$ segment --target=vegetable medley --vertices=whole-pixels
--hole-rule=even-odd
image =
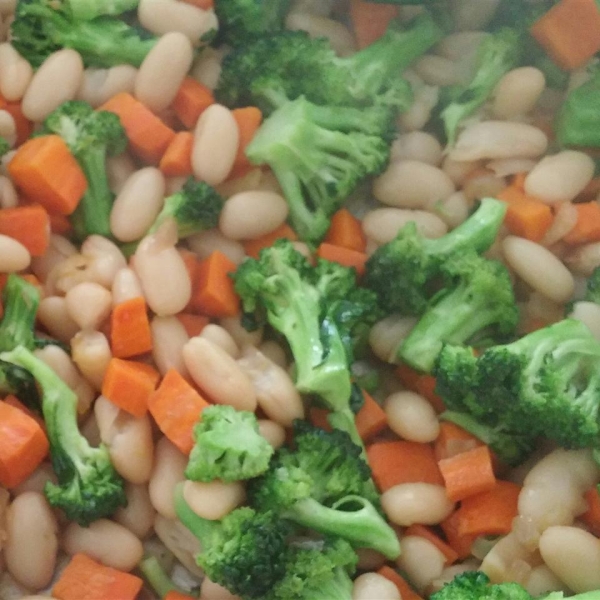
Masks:
[[[600,600],[600,10],[598,0],[8,0],[0,3],[0,378],[0,597],[67,600],[524,600]]]

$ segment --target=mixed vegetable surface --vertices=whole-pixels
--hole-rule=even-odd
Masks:
[[[600,3],[595,0],[348,0],[19,0],[0,4],[6,40],[0,47],[0,287],[0,597],[25,598],[28,593],[63,600],[215,600],[463,600],[600,600],[600,148]]]

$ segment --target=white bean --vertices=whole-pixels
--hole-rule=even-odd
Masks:
[[[14,48],[10,43],[4,43],[0,45],[0,92],[5,99],[12,102],[20,100],[23,96],[33,76],[33,70],[29,62],[22,57]]]
[[[455,85],[461,83],[463,76],[461,65],[445,57],[432,54],[425,54],[412,66],[416,73],[422,78],[424,82],[430,85],[443,86]]]
[[[174,506],[174,491],[177,484],[185,480],[184,472],[189,458],[179,451],[167,438],[163,436],[156,445],[154,463],[149,484],[149,491],[150,499],[155,510],[166,519],[175,519],[177,515]]]
[[[224,50],[208,47],[203,49],[202,53],[198,59],[194,64],[190,73],[192,77],[212,90],[216,89],[221,73],[221,65],[224,55]]]
[[[386,363],[394,360],[396,356],[396,351],[400,343],[408,334],[417,321],[412,317],[403,317],[399,315],[391,315],[379,321],[371,328],[369,335],[369,344],[375,355]]]
[[[181,83],[192,65],[193,49],[189,38],[181,32],[173,31],[162,36],[147,55],[140,66],[135,80],[134,91],[136,97],[154,112],[159,112],[167,108],[175,97]]]
[[[544,157],[528,174],[525,180],[525,189],[526,193],[539,198],[546,203],[568,202],[574,199],[586,186],[593,178],[595,167],[592,158],[583,152],[571,150],[566,150],[554,155]]]
[[[238,597],[227,590],[227,589],[220,585],[211,581],[208,577],[204,577],[200,589],[202,600],[242,600]]]
[[[184,346],[188,341],[189,337],[182,323],[175,316],[161,317],[155,316],[151,322],[151,329],[153,344],[152,350],[153,358],[160,373],[164,375],[169,369],[174,369],[184,376],[187,376],[188,372],[183,359],[182,351]]]
[[[18,204],[18,196],[16,190],[14,186],[9,178],[2,175],[0,175],[0,208],[15,208]],[[32,259],[32,263],[36,259]]]
[[[267,340],[262,342],[258,348],[261,353],[274,363],[283,369],[288,369],[288,362],[286,352],[279,343],[273,340]]]
[[[494,117],[501,119],[510,119],[530,112],[535,106],[545,87],[545,77],[542,71],[534,67],[527,66],[514,69],[505,74],[494,89],[494,100],[492,110]]]
[[[461,161],[455,160],[449,156],[447,154],[442,163],[442,169],[450,178],[457,187],[462,186],[467,181],[467,177],[476,169],[481,165],[481,161],[476,160],[472,161]]]
[[[227,330],[220,326],[209,322],[202,330],[200,337],[208,340],[220,347],[232,357],[235,359],[239,358],[240,354],[240,350],[234,339],[232,337]]]
[[[213,104],[206,109],[199,118],[194,131],[194,141],[192,151],[192,167],[195,176],[213,186],[223,182],[229,174],[234,163],[239,143],[239,128],[230,110],[219,104]]]
[[[563,303],[570,299],[574,290],[574,279],[570,272],[559,259],[546,248],[532,241],[514,236],[507,236],[502,243],[503,254],[510,267],[527,283],[536,290],[548,298],[558,303]]]
[[[220,319],[219,322],[222,327],[227,330],[240,348],[248,345],[257,346],[261,343],[263,335],[263,329],[259,328],[249,332],[242,324],[239,316],[235,316],[233,317],[225,317]]]
[[[51,234],[48,248],[43,256],[33,258],[31,262],[31,267],[32,271],[41,282],[46,282],[48,275],[55,266],[70,256],[77,254],[78,250],[72,243],[65,238],[55,234]]]
[[[462,31],[450,34],[442,39],[436,46],[436,52],[452,60],[456,61],[463,60],[467,57],[474,58],[483,40],[491,35],[489,33],[481,31]]]
[[[128,572],[132,570],[139,562],[143,555],[143,546],[139,539],[125,527],[113,521],[106,519],[100,519],[93,522],[87,527],[83,527],[74,522],[69,523],[62,536],[62,547],[68,554],[73,555],[79,553],[83,553],[109,567]]]
[[[446,199],[436,205],[434,209],[436,214],[444,221],[449,228],[453,228],[457,226],[467,219],[469,212],[469,202],[462,191],[458,191],[451,195]]]
[[[15,121],[12,115],[6,110],[0,110],[0,134],[6,141],[10,147],[14,147],[16,141],[17,135],[16,126]]]
[[[389,426],[397,435],[407,440],[425,443],[432,442],[438,437],[440,428],[436,414],[430,402],[419,394],[409,391],[397,392],[386,398],[384,406]]]
[[[576,319],[584,323],[590,330],[596,339],[600,342],[600,305],[594,302],[580,301],[574,303],[573,308],[568,317]]]
[[[443,236],[449,229],[442,219],[433,213],[422,210],[412,210],[397,208],[379,208],[369,211],[364,217],[362,223],[364,232],[367,237],[378,244],[384,244],[394,239],[401,228],[409,222],[414,222],[419,233],[428,238],[437,238]]]
[[[408,535],[401,538],[401,545],[402,551],[400,556],[397,560],[397,564],[405,573],[410,582],[416,587],[419,592],[423,592],[433,581],[439,578],[444,568],[446,559],[442,552],[424,537]]]
[[[438,104],[439,98],[439,87],[425,84],[415,72],[405,71],[404,76],[413,87],[414,99],[413,103],[410,108],[400,115],[398,121],[402,128],[408,131],[413,131],[422,129],[429,120],[433,108]]]
[[[390,520],[397,525],[408,526],[416,523],[433,525],[438,523],[450,515],[454,508],[454,503],[449,500],[444,487],[439,485],[424,483],[406,483],[396,485],[385,491],[381,497],[381,506]]]
[[[178,519],[167,519],[157,513],[154,524],[154,530],[158,538],[164,545],[185,567],[196,579],[201,579],[204,575],[194,558],[201,551],[199,541]]]
[[[392,143],[391,150],[391,160],[411,160],[418,161],[435,166],[440,165],[442,158],[442,148],[439,142],[433,135],[420,131],[413,131],[401,135]]]
[[[78,324],[81,329],[88,330],[94,330],[99,329],[102,324],[109,316],[112,308],[112,294],[102,286],[97,283],[91,282],[83,282],[74,286],[66,293],[65,298],[67,309],[73,320]]]
[[[187,480],[183,485],[182,493],[185,500],[192,510],[201,517],[210,520],[219,520],[243,503],[245,499],[245,490],[242,482],[238,481],[229,483],[226,483],[216,480],[207,483]]]
[[[96,331],[79,331],[71,340],[71,354],[73,361],[84,376],[97,390],[101,389],[105,373],[112,356],[109,341],[103,333]]]
[[[401,600],[400,594],[394,583],[388,579],[376,573],[364,573],[355,579],[353,589],[352,600]]]
[[[529,593],[534,597],[542,597],[553,591],[562,591],[566,593],[568,590],[564,584],[560,580],[551,570],[547,565],[543,564],[533,568],[530,573],[524,586]]]
[[[191,236],[186,239],[188,246],[201,258],[207,258],[213,252],[218,250],[227,256],[233,262],[237,265],[245,258],[245,250],[241,243],[227,238],[217,229],[210,229],[198,233]]]
[[[276,450],[285,443],[286,433],[284,427],[274,421],[266,419],[259,419],[258,422],[259,432]]]
[[[499,5],[499,0],[452,0],[451,4],[454,24],[456,28],[463,31],[483,29],[493,16]]]
[[[148,536],[152,529],[154,522],[155,512],[150,499],[147,485],[135,485],[127,482],[125,488],[127,499],[127,506],[119,508],[114,515],[115,521],[128,529],[137,537],[142,540]]]
[[[116,274],[112,286],[112,301],[113,307],[138,297],[143,297],[143,291],[138,277],[134,270],[126,266],[126,268],[120,269]]]
[[[579,246],[565,256],[565,261],[571,269],[582,276],[589,277],[597,266],[600,266],[600,241]]]
[[[25,269],[30,265],[31,259],[31,255],[25,246],[16,240],[6,235],[0,234],[0,272],[7,273],[20,271]]]
[[[45,119],[53,110],[66,101],[74,99],[83,77],[83,62],[79,53],[71,49],[62,49],[50,55],[42,64],[33,76],[24,94],[21,105],[23,113],[30,120],[39,122]]]
[[[38,308],[37,317],[40,322],[49,333],[53,337],[61,341],[68,343],[79,330],[79,326],[71,317],[67,309],[65,297],[56,296],[47,296],[41,300]]]
[[[106,162],[108,179],[110,189],[116,194],[118,194],[129,178],[136,170],[136,165],[130,155],[126,152],[114,157],[108,157]]]
[[[77,98],[86,102],[95,108],[103,104],[110,98],[122,92],[132,93],[134,88],[134,83],[137,73],[137,69],[131,65],[122,64],[107,69],[87,68],[84,73],[81,85],[77,93]]]

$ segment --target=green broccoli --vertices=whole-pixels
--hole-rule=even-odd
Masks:
[[[333,538],[318,542],[311,542],[304,546],[300,545],[292,546],[286,553],[284,558],[285,568],[285,576],[276,583],[272,591],[265,596],[264,600],[352,600],[353,583],[350,576],[354,573],[357,562],[357,557],[351,546],[342,539]]]
[[[182,484],[178,484],[175,494],[175,507],[178,518],[201,542],[202,551],[196,556],[196,561],[210,579],[245,599],[262,600],[265,596],[285,574],[285,565],[281,558],[286,552],[286,539],[290,528],[271,512],[266,510],[260,512],[248,507],[239,508],[228,514],[220,521],[207,520],[197,515],[186,502],[183,495]]]
[[[139,0],[65,0],[75,21],[88,21],[104,15],[112,15],[110,16],[120,15],[128,11],[135,10],[139,4]]]
[[[336,308],[342,299],[373,303],[372,296],[348,294],[356,285],[355,270],[321,260],[313,268],[288,240],[279,240],[262,251],[258,260],[249,259],[242,263],[233,275],[236,290],[242,301],[246,325],[257,325],[266,320],[274,329],[285,337],[291,349],[295,363],[296,385],[300,393],[315,394],[332,412],[330,418],[332,425],[348,431],[357,444],[362,444],[355,425],[354,414],[350,406],[351,390],[351,375],[348,356],[349,352],[345,344],[349,334],[347,328],[349,322],[353,332],[361,328],[354,318],[345,323],[335,321],[340,315]],[[372,324],[378,315],[345,305],[345,311],[354,315],[361,313],[366,326]]]
[[[36,68],[51,54],[63,48],[71,48],[78,52],[86,66],[109,67],[121,64],[131,64],[138,67],[159,39],[143,29],[128,25],[124,20],[106,15],[89,21],[76,19],[63,0],[19,0],[11,27],[11,41],[17,51]]]
[[[295,449],[281,448],[275,453],[270,470],[261,477],[251,481],[249,491],[252,505],[275,512],[283,518],[321,533],[341,537],[357,547],[373,548],[393,560],[400,554],[400,546],[397,535],[377,511],[378,496],[372,484],[370,469],[361,455],[361,449],[353,443],[348,434],[338,429],[328,433],[301,420],[294,423],[294,439]]]
[[[77,396],[53,370],[24,347],[20,345],[12,351],[0,353],[0,360],[17,365],[29,371],[42,389],[42,410],[50,444],[50,456],[54,471],[58,480],[58,484],[47,482],[44,492],[50,504],[63,510],[68,518],[85,527],[98,518],[110,516],[121,506],[127,505],[123,482],[113,467],[106,446],[92,447],[78,429],[77,418]]]
[[[39,412],[41,404],[38,390],[34,379],[28,371],[12,363],[0,360],[0,395],[7,395],[11,394],[15,396],[30,409]]]
[[[514,332],[519,319],[519,313],[516,303],[509,273],[501,262],[483,259],[473,249],[450,256],[439,268],[445,287],[433,297],[428,307],[398,348],[398,358],[418,370],[430,372],[444,343],[457,345],[478,343],[486,343],[488,339],[505,338]]]
[[[37,312],[40,300],[40,293],[37,287],[15,274],[10,274],[7,279],[6,284],[2,292],[2,301],[4,309],[4,313],[0,322],[0,352],[11,350],[18,346],[23,346],[29,350],[33,350],[35,346],[35,337],[34,330]]]
[[[246,154],[251,163],[257,165],[268,164],[279,181],[289,206],[291,224],[303,241],[319,242],[330,226],[330,218],[366,176],[379,174],[386,166],[389,159],[389,142],[393,136],[394,125],[391,112],[383,108],[357,108],[318,106],[309,102],[302,96],[293,101],[285,102],[264,122],[246,149]]]
[[[203,409],[200,422],[194,426],[194,436],[195,444],[191,452],[185,474],[188,479],[199,481],[210,481],[218,479],[228,482],[249,479],[264,473],[268,469],[270,459],[273,453],[273,448],[264,437],[259,434],[257,419],[253,412],[239,411],[230,406],[222,405],[215,405]]]
[[[493,243],[502,224],[506,210],[506,204],[491,198],[485,198],[481,202],[480,206],[468,219],[452,231],[439,239],[428,239],[418,232],[415,223],[409,222],[401,229],[395,239],[377,249],[367,261],[364,285],[378,294],[380,305],[385,312],[419,316],[427,307],[429,301],[436,291],[435,280],[440,276],[439,268],[450,255],[471,249],[479,253],[486,251]]]
[[[583,300],[589,302],[600,304],[600,267],[596,267],[592,273],[587,280],[585,294]]]
[[[0,136],[0,158],[2,157],[11,150],[11,145],[6,138]]]
[[[138,567],[144,577],[161,600],[165,600],[166,596],[173,591],[182,594],[187,592],[175,584],[159,560],[154,556],[147,556],[139,563]]]
[[[88,188],[72,216],[71,220],[76,238],[81,240],[93,233],[107,237],[111,237],[110,218],[114,194],[110,190],[106,168],[106,158],[123,152],[127,145],[127,138],[118,116],[108,111],[97,111],[84,101],[69,101],[62,104],[46,118],[38,135],[53,133],[62,137],[84,172],[88,183]]]
[[[225,58],[216,93],[217,100],[231,107],[258,105],[266,115],[280,105],[282,96],[293,100],[303,95],[311,102],[325,106],[364,106],[385,105],[398,110],[405,110],[412,104],[412,93],[409,85],[399,74],[443,37],[443,33],[429,14],[425,13],[412,21],[408,27],[399,21],[392,22],[383,36],[373,44],[349,57],[338,58],[326,39],[311,39],[306,33],[288,31],[264,37],[251,44],[242,45]]]
[[[477,110],[488,98],[503,75],[516,66],[519,60],[521,43],[519,31],[506,28],[490,35],[484,39],[478,51],[476,73],[468,84],[454,86],[446,91],[449,101],[440,113],[443,121],[449,146],[454,145],[459,128],[464,119]]]

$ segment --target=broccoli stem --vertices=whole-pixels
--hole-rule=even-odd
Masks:
[[[349,407],[346,409],[341,409],[331,412],[328,417],[328,422],[334,429],[338,429],[344,431],[349,434],[353,442],[362,449],[364,458],[365,457],[364,452],[364,444],[356,426],[356,418],[354,413]]]
[[[196,538],[200,540],[204,548],[206,547],[210,538],[220,526],[219,521],[212,521],[203,518],[193,511],[186,501],[183,495],[183,484],[181,483],[176,486],[174,497],[175,510],[178,518],[182,523]]]
[[[142,573],[153,589],[161,599],[166,597],[169,592],[174,591],[184,594],[185,590],[175,585],[159,561],[155,556],[149,556],[140,562],[139,568]]]
[[[40,294],[37,288],[22,278],[14,274],[10,274],[3,292],[4,315],[0,324],[0,352],[11,350],[17,346],[21,345],[31,350],[34,346],[34,329],[37,311],[40,299]]]
[[[322,533],[340,536],[358,547],[365,547],[375,549],[391,560],[396,559],[400,554],[400,545],[397,534],[385,521],[370,502],[359,496],[349,495],[339,501],[332,507],[327,507],[312,498],[308,498],[298,501],[289,510],[282,512],[282,517],[287,518],[302,526],[314,529]],[[360,504],[360,508],[353,510],[341,510],[340,506]]]
[[[103,15],[119,15],[125,12],[136,9],[140,0],[67,0],[68,5],[72,13],[75,20],[80,21],[91,20]]]

